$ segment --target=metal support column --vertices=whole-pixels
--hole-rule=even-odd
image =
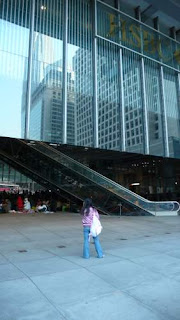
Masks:
[[[170,36],[172,38],[175,40],[176,40],[176,31],[175,27],[171,27],[169,30]]]
[[[135,14],[135,18],[140,21],[141,19],[141,11],[140,6],[136,7],[134,10]]]
[[[31,3],[31,11],[30,15],[31,19],[30,24],[29,45],[28,55],[28,59],[27,78],[27,84],[26,99],[25,118],[25,127],[24,138],[27,139],[29,138],[30,117],[31,99],[31,94],[32,76],[33,49],[34,31],[34,27],[35,9],[35,0],[32,0]]]
[[[144,57],[141,57],[141,72],[142,80],[141,84],[142,92],[142,98],[143,106],[142,104],[143,116],[143,123],[144,141],[144,152],[145,154],[149,154],[150,153],[149,142],[149,134],[148,123],[148,119],[147,100],[146,92],[145,77],[145,72],[144,61]],[[140,22],[141,20],[141,10],[139,5],[135,10],[136,20],[137,18]],[[141,53],[143,53],[143,39],[142,28],[140,25],[141,48]]]
[[[118,60],[119,70],[118,75],[119,88],[120,110],[120,133],[121,145],[120,150],[122,151],[126,151],[126,145],[125,134],[126,130],[125,125],[125,113],[124,98],[124,94],[123,75],[123,59],[122,48],[120,48],[119,51],[119,62]],[[119,37],[121,40],[121,24],[119,19]],[[120,0],[118,0],[118,10],[120,10]]]
[[[177,88],[178,94],[178,98],[179,112],[179,118],[180,116],[180,73],[178,73],[177,78],[178,76],[177,83]]]
[[[63,129],[62,143],[65,144],[67,144],[67,51],[68,25],[68,0],[67,0],[63,2],[64,4],[64,13],[63,17],[64,21],[63,21],[64,26],[63,37],[63,79],[62,98],[62,106],[63,118],[62,116],[63,121],[62,125]]]
[[[179,100],[180,100],[180,73],[178,73],[178,88]],[[179,101],[179,102],[180,102],[180,101]]]
[[[153,20],[153,24],[155,29],[158,30],[159,30],[159,18],[157,15]]]
[[[143,117],[144,127],[143,125],[144,133],[144,152],[145,154],[149,154],[149,138],[148,121],[147,103],[146,93],[145,78],[144,62],[144,58],[142,56],[141,61],[141,65],[142,83],[142,92],[143,100],[142,98],[143,104]]]
[[[169,151],[168,134],[168,127],[167,122],[166,105],[165,95],[164,82],[164,77],[163,66],[161,66],[160,69],[160,81],[161,89],[162,107],[162,114],[163,124],[164,142],[164,153],[165,157],[169,157]]]
[[[92,21],[94,21],[93,26],[93,48],[92,57],[93,85],[93,123],[94,145],[93,143],[94,148],[98,148],[99,144],[98,139],[98,109],[97,90],[97,36],[96,38],[97,32],[97,4],[96,0],[94,0],[93,3]]]
[[[164,155],[165,157],[169,157],[169,151],[168,134],[168,127],[167,122],[166,105],[165,95],[164,82],[164,72],[162,64],[160,67],[160,83],[161,101],[162,101],[161,104],[162,122],[163,138]],[[153,19],[154,23],[154,27],[158,32],[159,30],[159,18],[157,15],[157,17]],[[159,37],[158,35],[159,43],[160,41],[160,35]],[[161,47],[161,43],[160,43],[160,47]]]
[[[121,127],[121,146],[120,150],[122,151],[126,151],[126,144],[125,135],[126,131],[125,124],[125,110],[124,97],[124,93],[123,76],[123,61],[122,48],[120,48],[119,53],[119,81],[120,99],[120,107]]]

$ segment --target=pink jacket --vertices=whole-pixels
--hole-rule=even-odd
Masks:
[[[90,207],[89,215],[86,216],[86,212],[83,216],[82,221],[83,226],[86,227],[86,226],[91,227],[93,219],[93,215],[95,214],[99,220],[99,215],[97,210],[94,208]]]

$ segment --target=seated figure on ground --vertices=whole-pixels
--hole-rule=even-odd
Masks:
[[[24,209],[25,213],[29,213],[31,210],[31,205],[29,200],[27,199],[29,198],[25,198],[24,201]]]

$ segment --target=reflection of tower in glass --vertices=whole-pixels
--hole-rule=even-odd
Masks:
[[[62,99],[62,60],[56,61],[53,45],[54,39],[42,34],[35,33],[33,49],[32,81],[31,88],[31,97],[30,120],[30,130],[29,135],[30,139],[40,140],[57,143],[62,143],[62,130],[63,126]],[[67,105],[67,142],[70,144],[74,144],[74,87],[73,72],[68,72],[67,77],[68,86]],[[23,97],[22,110],[22,119],[24,119],[25,117],[26,102],[25,97]],[[22,120],[22,128],[24,127],[24,121]],[[23,85],[28,85],[25,81]]]
[[[160,149],[163,148],[162,139],[163,139],[162,124],[161,114],[160,95],[159,80],[158,75],[154,74],[152,77],[152,75],[147,73],[146,76],[146,90],[148,109],[148,122],[149,138],[151,146],[153,149],[153,153],[154,151],[157,155]]]
[[[132,67],[132,65],[129,69],[125,70],[124,75],[125,116],[126,136],[126,140],[128,151],[136,152],[141,145],[142,149],[143,137],[143,122],[142,103],[141,82],[140,71],[139,67]],[[159,150],[162,146],[162,129],[160,113],[160,96],[158,78],[156,74],[152,75],[149,71],[146,74],[146,97],[148,116],[148,125],[149,139],[151,150],[157,154]]]
[[[92,51],[79,48],[76,52],[73,58],[73,66],[75,81],[74,85],[75,87],[75,101],[74,99],[76,114],[76,140],[77,144],[87,146],[93,146],[93,130],[92,107],[92,74],[91,61],[92,57],[90,52]]]
[[[98,85],[98,112],[99,146],[102,148],[115,149],[119,149],[120,121],[118,92],[119,88],[117,72],[118,72],[117,59],[110,56],[107,53],[103,55],[99,54],[97,67]],[[123,70],[124,101],[125,111],[126,142],[128,151],[135,152],[138,150],[143,150],[143,123],[141,81],[140,69],[139,64],[126,66],[125,62]],[[89,80],[91,76],[91,70],[90,66],[91,56],[83,49],[77,50],[73,60],[73,65],[75,73],[75,98],[76,110],[77,132],[77,143],[83,145],[88,145],[92,138],[92,109],[91,98],[89,95]],[[152,84],[147,88],[147,96],[151,96],[151,102],[148,101],[148,120],[149,136],[152,146],[159,147],[159,142],[162,138],[162,132],[160,114],[160,103],[158,83],[158,78],[153,76],[153,84],[151,79],[147,80]]]
[[[124,87],[124,95],[125,117],[126,139],[126,141],[128,150],[134,152],[138,151],[137,150],[137,146],[141,145],[143,140],[143,133],[142,116],[141,93],[141,87],[140,76],[139,72],[140,72],[138,67],[131,67],[126,70],[124,70],[124,79],[123,83]]]
[[[34,32],[33,52],[32,57],[32,73],[31,92],[33,96],[33,94],[39,86],[41,82],[42,82],[46,75],[47,69],[48,64],[52,64],[54,60],[53,39],[45,35],[38,33]],[[28,63],[26,63],[24,69],[24,73],[23,90],[21,108],[21,137],[24,137],[25,129],[26,107],[27,102],[26,99],[27,85],[27,81]]]
[[[119,149],[119,137],[120,133],[119,112],[119,104],[117,72],[118,69],[117,64],[117,56],[115,55],[113,56],[110,52],[106,51],[104,55],[100,46],[99,49],[97,68],[98,90],[98,115],[99,145],[101,148],[110,149]]]
[[[23,88],[22,92],[21,107],[21,138],[24,138],[25,134],[25,124],[26,108],[26,98],[27,82],[27,68],[28,64],[26,62],[24,65],[24,71]]]
[[[31,89],[33,93],[46,76],[47,68],[48,65],[52,65],[55,60],[54,56],[53,39],[54,38],[49,37],[49,36],[34,32],[34,36],[33,51],[33,55],[32,60],[33,58],[32,75],[32,85]]]
[[[109,64],[109,56],[98,54],[97,73],[98,80],[97,78],[98,112],[98,116],[99,146],[102,148],[118,149],[119,145],[119,112],[117,76],[117,67],[115,59],[111,59]],[[75,86],[76,90],[76,99],[77,143],[83,145],[92,145],[93,141],[93,136],[92,132],[93,128],[92,109],[92,89],[90,83],[92,78],[91,53],[83,49],[78,49],[74,58],[74,67],[76,78]]]
[[[50,65],[48,65],[44,71],[45,72],[45,76],[33,93],[32,96],[31,106],[30,123],[30,138],[33,139],[56,143],[62,143],[63,125],[62,95],[62,61],[58,61]],[[72,73],[67,73],[68,89],[69,87],[67,98],[67,142],[70,144],[74,144],[74,82],[73,78]]]

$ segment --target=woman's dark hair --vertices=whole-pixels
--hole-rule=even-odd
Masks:
[[[84,201],[83,206],[81,210],[81,214],[84,215],[84,213],[87,217],[89,215],[90,207],[93,207],[92,200],[91,198],[86,198]]]

